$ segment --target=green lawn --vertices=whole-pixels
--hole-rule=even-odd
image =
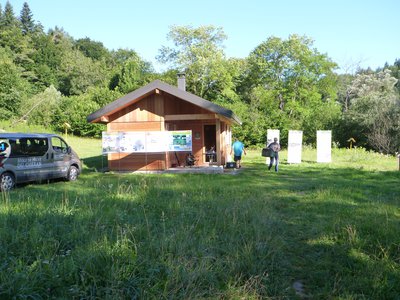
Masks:
[[[257,151],[252,151],[244,158],[242,170],[237,175],[225,174],[104,174],[97,171],[107,162],[101,155],[100,140],[68,137],[68,141],[84,160],[85,168],[77,182],[70,183],[61,181],[48,184],[30,184],[0,195],[0,299],[293,299],[307,297],[314,299],[398,299],[400,295],[400,172],[395,158],[367,152],[362,149],[342,150],[334,149],[332,153],[333,162],[328,164],[316,164],[316,150],[305,149],[302,164],[290,165],[286,163],[286,151],[282,152],[282,162],[280,172],[267,171],[264,160]]]

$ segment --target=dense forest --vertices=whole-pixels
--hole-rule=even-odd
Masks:
[[[89,38],[75,39],[61,28],[56,27],[45,32],[39,21],[35,20],[28,4],[24,4],[19,16],[15,14],[12,6],[8,1],[4,7],[0,8],[0,120],[9,120],[11,125],[20,122],[42,125],[61,131],[65,122],[69,123],[74,134],[82,136],[100,136],[104,126],[86,123],[86,116],[108,103],[156,79],[175,85],[177,72],[185,71],[187,80],[187,90],[203,98],[233,110],[243,121],[242,126],[234,127],[234,134],[250,146],[264,144],[267,128],[280,129],[282,145],[287,143],[288,130],[303,130],[305,144],[315,144],[316,130],[332,129],[334,143],[339,147],[346,147],[350,138],[354,138],[356,146],[392,154],[400,150],[400,59],[377,70],[360,69],[350,74],[337,74],[337,64],[313,47],[313,41],[305,36],[291,35],[286,39],[267,37],[245,59],[226,58],[223,45],[227,37],[221,27],[203,26],[196,28],[189,26],[171,26],[168,37],[173,47],[161,46],[157,60],[166,66],[167,72],[157,73],[151,64],[143,59],[132,49],[109,50],[100,42]]]

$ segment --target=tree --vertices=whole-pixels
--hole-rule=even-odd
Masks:
[[[34,83],[38,90],[42,90],[52,85],[57,89],[58,89],[60,85],[58,79],[58,72],[61,68],[62,49],[57,45],[53,41],[50,36],[44,34],[40,34],[33,38],[33,46],[35,50],[32,55],[32,58],[35,62],[34,71],[36,75],[37,79]]]
[[[250,107],[260,112],[259,118],[264,114],[271,120],[269,124],[270,128],[280,128],[284,133],[291,129],[301,129],[306,132],[305,137],[310,137],[304,141],[311,143],[314,139],[316,129],[330,129],[336,121],[340,113],[340,108],[336,103],[335,75],[332,70],[337,66],[325,55],[312,48],[313,42],[310,38],[291,35],[287,41],[276,37],[269,38],[254,49],[249,55],[247,67],[240,85],[239,90]]]
[[[24,2],[23,7],[20,14],[20,18],[22,33],[25,35],[29,33],[33,33],[35,30],[35,24],[33,19],[33,15],[31,11],[27,2]]]
[[[131,50],[119,50],[113,54],[114,59],[118,65],[114,75],[112,77],[109,84],[109,88],[112,90],[117,90],[122,93],[128,93],[146,84],[150,81],[153,70],[151,64],[143,60],[135,51]]]
[[[341,74],[337,76],[337,87],[338,101],[341,105],[342,107],[342,111],[345,112],[348,110],[350,103],[351,95],[352,97],[351,92],[349,88],[351,84],[351,83],[354,79],[354,76],[349,74]]]
[[[101,131],[104,130],[104,125],[100,124],[91,124],[86,121],[86,116],[90,114],[101,107],[94,101],[89,93],[80,95],[67,97],[63,97],[57,114],[55,115],[52,123],[57,130],[63,130],[63,125],[65,122],[71,125],[70,132],[77,135],[82,136],[101,136]]]
[[[376,73],[368,74],[358,74],[352,83],[350,89],[352,96],[348,112],[344,116],[345,124],[347,128],[357,128],[358,132],[354,133],[354,138],[363,146],[374,149],[380,152],[389,153],[394,153],[399,150],[400,123],[400,101],[397,93],[395,87],[397,79],[391,76],[390,70],[385,70]]]
[[[60,91],[65,95],[79,95],[84,93],[92,86],[105,85],[108,79],[107,71],[104,63],[99,61],[95,62],[92,59],[85,56],[79,50],[70,50],[64,52],[62,56],[60,74],[59,72],[60,80]]]
[[[7,1],[4,14],[1,21],[0,32],[0,46],[11,50],[12,59],[15,64],[22,69],[21,76],[22,76],[31,82],[33,82],[37,79],[33,71],[34,62],[31,58],[33,51],[31,44],[31,38],[27,35],[23,35],[22,31],[20,27],[21,22],[14,16],[13,8],[9,2]]]
[[[0,46],[4,47],[8,47],[12,50],[18,50],[20,42],[22,38],[22,33],[19,27],[19,20],[15,17],[12,5],[7,1],[4,12],[1,19],[0,26]]]
[[[162,63],[168,64],[178,71],[182,71],[186,73],[187,90],[201,97],[212,101],[232,83],[232,77],[229,71],[229,64],[226,59],[221,45],[226,38],[226,36],[222,29],[212,26],[203,26],[196,28],[189,26],[172,26],[168,35],[168,39],[172,40],[174,47],[169,47],[163,46],[160,50],[157,59]]]
[[[61,93],[54,88],[54,86],[50,86],[43,91],[33,96],[26,99],[23,103],[21,110],[21,115],[23,119],[28,120],[28,124],[33,124],[45,126],[49,126],[49,124],[53,124],[53,117],[59,109],[61,101]]]
[[[119,49],[116,51],[112,51],[111,53],[112,59],[116,66],[117,65],[122,65],[129,60],[134,59],[140,58],[139,54],[135,51],[131,49]]]
[[[101,42],[92,41],[90,38],[87,37],[83,39],[78,39],[75,43],[77,49],[81,51],[85,56],[90,58],[96,61],[103,59],[109,59],[110,55],[108,51]]]
[[[2,24],[1,22],[2,27],[9,27],[17,25],[18,21],[15,16],[14,13],[13,8],[9,1],[7,1],[5,7],[4,12],[2,18]]]
[[[29,84],[22,76],[20,69],[16,66],[12,60],[11,55],[6,49],[0,47],[0,97],[1,101],[0,112],[0,119],[6,120],[19,114],[21,105],[22,102],[29,92],[30,88]]]

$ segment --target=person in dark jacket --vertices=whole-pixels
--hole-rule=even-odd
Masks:
[[[279,160],[279,151],[281,150],[280,145],[278,142],[278,139],[275,137],[273,142],[266,146],[271,150],[270,159],[270,161],[268,169],[269,170],[271,169],[275,160],[275,172],[278,172]]]

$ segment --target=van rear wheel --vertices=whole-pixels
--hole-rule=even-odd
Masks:
[[[77,167],[73,166],[71,166],[68,172],[67,179],[69,181],[75,181],[77,178],[79,174],[79,171]]]
[[[3,191],[8,191],[12,189],[15,185],[15,178],[12,173],[6,172],[0,175],[0,190]]]

